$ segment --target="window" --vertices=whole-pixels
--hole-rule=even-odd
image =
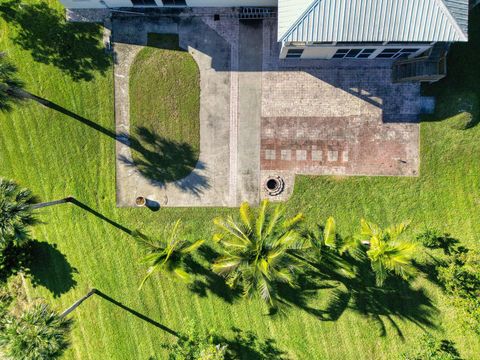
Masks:
[[[385,48],[381,53],[377,55],[377,58],[403,58],[408,57],[413,54],[420,50],[419,48],[402,48],[404,49],[396,48]]]
[[[162,0],[163,5],[168,6],[184,6],[186,5],[186,1],[184,0]]]
[[[333,58],[367,58],[372,54],[373,54],[376,49],[360,49],[362,48],[350,49],[342,48],[337,50],[335,54],[334,53]]]
[[[286,58],[300,58],[302,56],[304,49],[288,49],[288,51],[286,55]]]
[[[135,6],[155,6],[157,5],[155,1],[156,0],[131,0],[132,4]]]

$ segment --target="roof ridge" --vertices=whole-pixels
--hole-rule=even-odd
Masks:
[[[451,12],[444,0],[437,0],[437,4],[442,8],[445,14],[449,19],[452,25],[459,34],[460,38],[465,41],[468,41],[468,37],[464,32]]]

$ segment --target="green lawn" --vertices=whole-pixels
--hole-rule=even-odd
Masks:
[[[179,48],[177,35],[169,35],[149,34],[149,47],[142,49],[135,59],[130,72],[131,124],[133,132],[131,135],[138,145],[133,152],[134,161],[141,173],[149,179],[165,182],[178,180],[189,174],[195,166],[199,155],[199,112],[200,86],[199,71],[196,63],[189,53]]]
[[[477,359],[480,352],[480,340],[461,328],[455,312],[440,289],[421,276],[413,285],[415,289],[398,294],[397,300],[383,306],[366,306],[369,316],[362,316],[354,309],[348,310],[335,321],[323,321],[309,309],[326,310],[332,295],[330,290],[318,290],[307,298],[308,309],[291,306],[283,316],[269,317],[262,302],[228,298],[220,282],[208,273],[196,275],[197,285],[193,290],[176,280],[158,276],[152,277],[140,293],[137,289],[145,270],[137,261],[141,254],[137,246],[120,226],[153,235],[159,234],[167,223],[181,217],[187,229],[199,237],[210,238],[213,216],[236,212],[228,209],[165,209],[155,212],[145,209],[116,209],[115,204],[115,141],[109,136],[114,128],[112,67],[106,64],[102,52],[83,49],[84,58],[67,63],[56,53],[67,53],[69,45],[59,46],[55,32],[35,28],[36,41],[22,42],[22,31],[10,22],[0,21],[0,45],[16,63],[29,91],[79,116],[73,117],[31,102],[8,114],[0,114],[0,176],[11,178],[33,189],[43,201],[72,195],[97,213],[69,204],[43,209],[40,216],[43,223],[34,228],[37,258],[34,276],[37,286],[28,285],[29,297],[43,296],[58,309],[64,309],[92,287],[175,331],[184,331],[190,319],[203,328],[217,328],[228,335],[232,326],[254,331],[261,339],[271,338],[294,359],[386,359],[409,348],[426,329],[455,341],[464,358]],[[440,96],[438,101],[446,111],[421,124],[421,175],[417,178],[372,178],[298,177],[293,198],[288,203],[290,213],[302,210],[307,216],[309,225],[324,221],[330,214],[336,217],[341,232],[345,234],[357,228],[361,216],[384,225],[412,218],[412,233],[431,225],[447,232],[468,246],[480,248],[480,125],[463,131],[452,128],[455,119],[445,119],[456,106],[454,94],[466,94],[477,101],[480,94],[479,56],[480,52],[480,7],[473,18],[470,44],[455,45],[450,54],[449,79],[427,90]],[[71,346],[64,359],[164,359],[160,343],[174,339],[170,334],[97,297],[89,299],[72,314],[75,321]],[[76,33],[90,39],[101,39],[98,26],[80,26]],[[380,319],[384,322],[386,335],[379,336]],[[416,325],[419,319],[432,320],[432,325]],[[49,21],[49,28],[66,32],[70,28],[56,27]],[[33,13],[38,22],[49,13]],[[85,119],[95,122],[97,129],[87,125]],[[59,8],[56,1],[48,0],[51,6]],[[27,4],[46,2],[29,0]]]

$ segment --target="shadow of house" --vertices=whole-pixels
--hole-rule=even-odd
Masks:
[[[66,293],[71,289],[75,287],[77,283],[73,276],[79,272],[67,261],[65,255],[57,249],[56,245],[50,244],[44,241],[39,241],[35,240],[30,242],[28,251],[29,255],[29,260],[27,263],[27,272],[34,287],[39,286],[45,287],[52,293],[54,297],[58,297]]]
[[[74,81],[84,80],[88,81],[93,79],[93,72],[105,73],[111,67],[111,59],[105,51],[101,41],[102,35],[102,26],[93,24],[71,23],[66,21],[64,15],[44,2],[32,4],[25,4],[18,0],[10,0],[0,4],[0,15],[7,23],[16,28],[16,34],[12,40],[24,49],[29,51],[36,62],[52,65],[71,76]]]
[[[424,121],[441,121],[446,118],[458,115],[464,113],[470,113],[471,117],[465,119],[463,128],[468,129],[477,126],[480,122],[480,81],[480,68],[478,65],[480,62],[480,30],[478,25],[474,25],[480,23],[480,7],[477,6],[470,11],[469,18],[469,41],[465,43],[454,43],[450,48],[447,59],[448,67],[448,76],[437,82],[432,84],[426,84],[422,87],[426,95],[437,97],[441,101],[437,101],[435,113],[431,116],[428,116]]]
[[[113,42],[146,45],[148,34],[152,32],[167,33],[179,33],[181,48],[203,53],[211,59],[210,67],[217,72],[232,71],[232,58],[238,57],[233,70],[241,72],[272,72],[276,73],[293,72],[307,74],[313,77],[312,81],[322,82],[353,96],[378,109],[384,122],[417,122],[421,108],[419,84],[402,83],[394,84],[391,80],[391,67],[395,60],[389,59],[362,60],[340,59],[321,60],[295,59],[279,59],[280,45],[276,38],[276,27],[271,20],[255,21],[240,21],[239,26],[238,42],[234,38],[236,25],[233,21],[219,26],[226,39],[197,16],[188,16],[188,10],[183,16],[175,15],[158,15],[162,10],[150,11],[146,16],[128,16],[124,14],[114,15],[113,22]],[[299,82],[298,87],[303,86],[304,79],[300,77],[291,83],[293,93],[296,85],[295,81]],[[232,31],[223,31],[221,26],[229,26]],[[231,45],[236,41],[239,49]],[[227,41],[228,36],[233,37]]]
[[[208,178],[191,171],[196,170],[205,170],[205,165],[200,161],[198,161],[198,152],[193,149],[190,144],[186,143],[177,142],[164,138],[150,130],[144,127],[136,128],[135,135],[125,134],[120,134],[117,139],[132,149],[132,159],[122,155],[118,158],[126,165],[135,168],[147,179],[155,186],[163,187],[168,183],[174,184],[178,188],[185,192],[189,192],[197,195],[201,194],[204,190],[209,188]]]

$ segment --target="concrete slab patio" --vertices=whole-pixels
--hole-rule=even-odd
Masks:
[[[419,129],[417,121],[422,106],[419,84],[393,84],[390,80],[391,60],[279,60],[275,20],[240,22],[232,9],[199,9],[174,16],[116,17],[112,20],[114,50],[116,55],[115,70],[115,98],[117,131],[120,135],[117,147],[117,206],[134,206],[136,196],[144,196],[164,206],[237,206],[243,201],[254,203],[267,196],[263,186],[266,178],[273,175],[283,177],[286,186],[284,192],[272,200],[285,200],[292,194],[295,174],[330,175],[369,175],[418,176],[419,160]],[[150,32],[179,34],[180,45],[189,51],[199,66],[201,82],[200,117],[200,159],[194,172],[186,178],[175,183],[161,184],[147,180],[133,167],[127,165],[122,159],[131,159],[128,137],[121,137],[122,133],[129,133],[128,72],[136,53],[145,45]],[[220,20],[214,20],[213,14],[220,14]]]

